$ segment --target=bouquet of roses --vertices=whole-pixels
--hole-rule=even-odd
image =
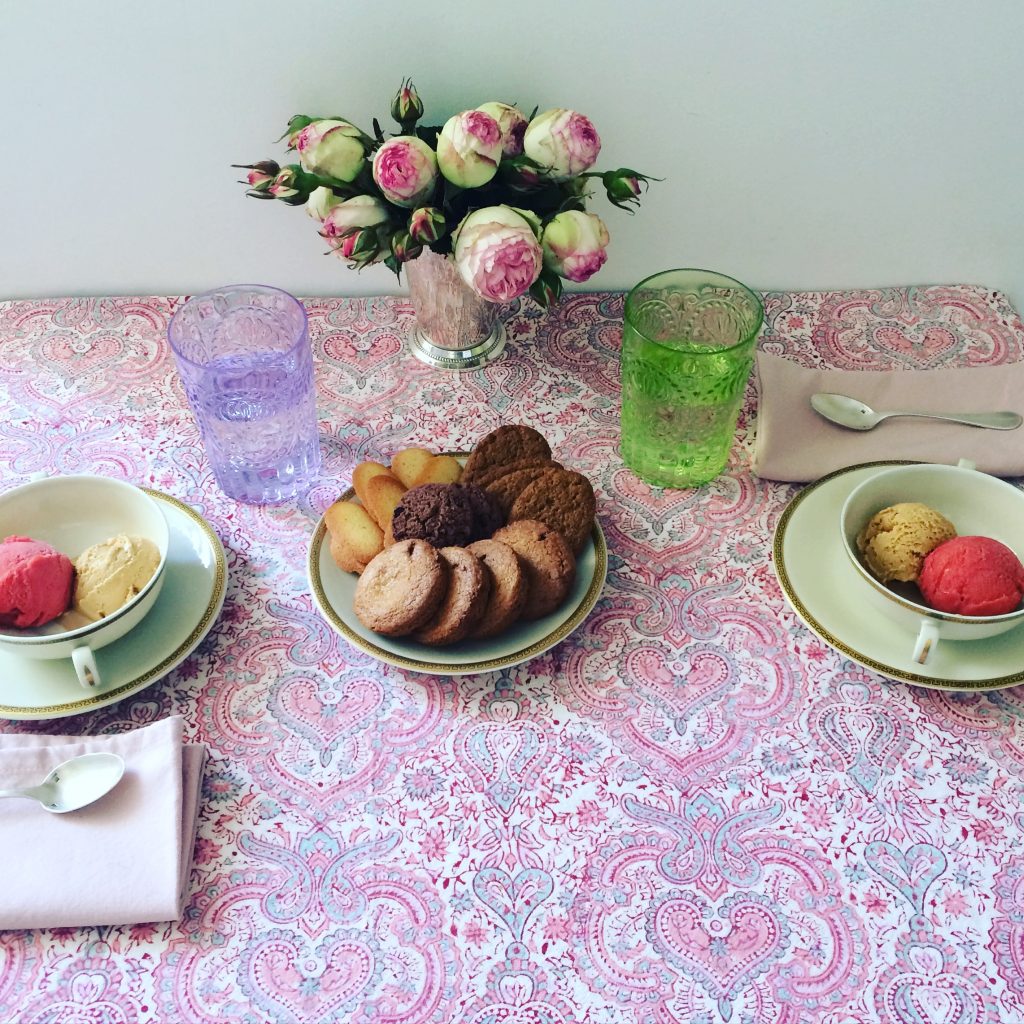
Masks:
[[[316,221],[331,250],[356,270],[381,261],[399,275],[402,264],[419,256],[425,246],[454,260],[462,280],[482,298],[496,303],[528,292],[545,307],[562,293],[562,280],[585,282],[605,263],[609,232],[600,217],[586,211],[588,180],[599,178],[611,203],[624,210],[637,203],[650,178],[626,167],[604,172],[591,171],[602,143],[590,119],[566,108],[525,115],[513,105],[493,101],[455,115],[439,127],[419,126],[424,107],[412,83],[403,81],[390,109],[402,132],[386,138],[375,117],[371,136],[341,117],[293,116],[284,135],[288,150],[297,153],[298,163],[282,166],[270,159],[244,166],[249,196],[303,206]]]

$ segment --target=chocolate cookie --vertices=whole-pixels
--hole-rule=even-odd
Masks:
[[[476,640],[498,635],[517,621],[520,617],[527,598],[527,582],[523,568],[514,550],[507,545],[491,539],[484,539],[469,545],[467,550],[478,558],[490,576],[491,587],[485,609],[479,622],[470,635]]]
[[[509,512],[509,522],[532,519],[541,521],[560,533],[576,555],[581,551],[591,530],[596,510],[596,501],[593,488],[588,479],[579,473],[562,469],[539,478],[527,486],[514,501]]]
[[[362,624],[375,632],[391,636],[401,636],[419,629],[433,617],[445,596],[448,584],[448,564],[431,544],[419,539],[406,539],[386,548],[370,561],[357,583],[353,601],[354,611]]]
[[[463,488],[450,484],[430,483],[411,488],[402,495],[392,517],[392,531],[396,540],[411,539],[424,539],[438,549],[449,546],[465,546],[473,536],[474,513],[470,498]]]
[[[419,630],[413,634],[413,638],[421,643],[433,646],[441,646],[453,644],[463,639],[474,629],[485,612],[491,585],[490,573],[476,556],[466,549],[459,547],[445,547],[438,552],[448,565],[449,579],[447,592],[434,616]]]
[[[528,582],[528,598],[521,614],[524,621],[540,618],[557,609],[569,594],[575,581],[576,567],[575,558],[566,541],[559,532],[543,522],[523,519],[513,522],[496,532],[494,539],[512,547],[520,560]]]
[[[452,485],[461,488],[465,493],[473,511],[473,522],[470,542],[491,537],[496,530],[505,524],[507,516],[497,499],[476,484],[459,484]]]
[[[499,427],[482,437],[468,457],[461,479],[462,482],[476,482],[476,475],[486,468],[491,466],[510,463],[518,459],[530,457],[550,458],[551,451],[547,441],[538,431],[525,425],[509,425]]]

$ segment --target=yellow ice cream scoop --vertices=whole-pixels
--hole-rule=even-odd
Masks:
[[[938,545],[958,535],[955,527],[942,515],[927,505],[917,502],[903,502],[885,508],[876,513],[857,537],[857,546],[867,566],[873,575],[882,582],[896,581],[913,582],[917,580],[925,557]]]
[[[86,548],[75,561],[76,576],[74,606],[77,610],[93,619],[100,619],[115,612],[139,593],[153,576],[160,562],[160,554],[156,544],[145,538],[121,534]]]

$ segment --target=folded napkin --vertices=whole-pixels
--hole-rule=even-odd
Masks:
[[[0,789],[36,785],[58,764],[80,753],[106,751],[121,754],[126,764],[125,775],[111,792],[86,808],[63,814],[51,814],[33,800],[3,799],[0,805],[0,929],[21,929],[110,925],[177,920],[180,916],[192,860],[206,747],[182,743],[182,718],[173,717],[128,733],[83,738],[33,735],[0,735]]]
[[[857,432],[831,423],[814,412],[808,401],[814,392],[828,392],[849,395],[880,411],[902,409],[950,412],[1015,411],[1024,415],[1024,361],[998,366],[924,370],[856,371],[805,368],[782,356],[759,351],[756,362],[759,398],[752,470],[760,477],[784,481],[809,481],[848,465],[879,460],[905,460],[954,464],[960,459],[971,459],[980,470],[1001,476],[1024,475],[1024,426],[1008,432],[930,420],[904,418],[887,420],[871,431]]]

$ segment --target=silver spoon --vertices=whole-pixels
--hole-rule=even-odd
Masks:
[[[48,812],[63,813],[79,809],[97,800],[111,790],[122,778],[125,768],[124,760],[117,754],[101,752],[83,754],[66,761],[53,769],[39,785],[20,789],[0,790],[0,798],[21,797],[37,799]]]
[[[885,419],[898,416],[937,419],[986,428],[1005,430],[1015,429],[1022,424],[1022,415],[1009,411],[978,413],[946,413],[903,411],[876,412],[864,403],[845,395],[826,393],[815,393],[809,399],[813,409],[825,418],[841,426],[860,431],[870,430]]]

